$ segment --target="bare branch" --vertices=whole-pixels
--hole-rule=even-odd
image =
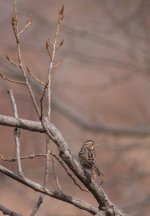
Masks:
[[[0,210],[4,215],[17,216],[22,216],[22,215],[11,210],[5,207],[0,204]]]
[[[17,162],[18,174],[21,176],[23,176],[22,165],[21,166],[20,151],[20,137],[21,133],[20,128],[17,128],[17,126],[14,130],[14,134],[16,146],[16,154]],[[12,90],[8,90],[8,93],[10,97],[11,103],[12,105],[15,118],[18,118],[18,114],[17,107],[13,93],[13,91]]]
[[[25,32],[28,28],[30,25],[32,21],[32,15],[30,15],[27,21],[25,27],[18,33],[18,37],[19,36]]]
[[[25,82],[14,80],[10,78],[7,77],[1,73],[0,72],[0,77],[10,82],[12,82],[18,84],[25,84]]]
[[[62,161],[54,154],[52,154],[54,158],[55,157],[57,160],[65,170],[68,176],[73,180],[74,184],[82,190],[88,192],[88,189],[82,188],[77,182],[73,176],[69,173],[67,169],[64,165]]]
[[[53,124],[49,123],[48,119],[46,118],[44,118],[42,122],[47,134],[51,140],[52,139],[55,142],[58,147],[60,152],[60,156],[63,160],[73,172],[81,181],[88,189],[93,195],[99,204],[99,205],[102,211],[103,208],[108,213],[109,211],[109,215],[125,216],[127,214],[125,214],[114,205],[109,199],[103,190],[102,187],[93,181],[90,176],[82,167],[75,157],[75,156],[72,155],[69,147],[67,143],[60,132]],[[5,175],[7,173],[6,171]]]
[[[95,132],[99,132],[98,131],[105,134],[108,134],[120,136],[139,136],[141,137],[150,136],[150,129],[149,127],[137,128],[125,128],[117,127],[115,128],[107,126],[101,125],[95,125],[94,123],[93,127],[95,130]],[[45,130],[39,121],[33,121],[20,118],[16,119],[16,118],[3,115],[0,115],[0,125],[14,127],[18,127],[27,130],[36,132],[45,133]]]
[[[50,60],[48,72],[48,80],[46,84],[45,85],[44,90],[42,96],[40,100],[41,113],[40,117],[42,120],[43,114],[43,100],[45,95],[46,89],[48,89],[47,102],[48,102],[47,115],[50,122],[51,112],[51,75],[53,67],[55,56],[57,43],[60,27],[60,26],[62,19],[64,9],[63,7],[59,13],[58,20],[55,33],[54,41],[52,45],[52,53],[50,49],[49,41],[46,42],[46,48],[48,52]],[[48,136],[46,136],[46,164],[44,182],[44,186],[46,186],[48,181],[49,172],[50,166],[50,151],[51,153],[50,146],[50,141]],[[59,183],[58,178],[56,175],[56,174],[54,166],[54,161],[52,156],[52,161],[53,171],[56,181],[57,184],[61,191],[61,188]],[[35,207],[36,212],[42,203],[41,200],[43,200],[44,197],[42,196],[41,195]]]
[[[23,184],[35,190],[36,191],[40,192],[54,198],[61,200],[65,202],[67,202],[79,208],[87,211],[93,214],[96,214],[98,211],[98,209],[87,203],[81,200],[75,199],[72,197],[59,191],[60,192],[50,189],[52,190],[43,187],[39,184],[25,177],[21,178],[23,177],[18,176],[11,171],[5,168],[4,166],[0,165],[0,172],[1,172],[6,175]]]
[[[51,153],[50,148],[50,140],[48,136],[46,134],[46,164],[45,169],[44,182],[44,186],[47,186],[48,180],[50,169],[50,151]]]
[[[29,73],[32,78],[40,84],[44,86],[46,85],[43,83],[43,82],[33,75],[33,72],[32,74],[28,67],[26,67],[27,69],[28,74]]]
[[[48,52],[50,60],[50,62],[48,72],[48,80],[46,84],[44,89],[40,100],[41,114],[40,118],[42,119],[43,111],[43,101],[46,91],[47,88],[48,90],[48,117],[50,121],[51,109],[51,77],[52,69],[59,66],[59,63],[58,65],[54,65],[54,63],[57,47],[58,39],[60,28],[64,15],[64,6],[62,6],[60,10],[57,12],[59,12],[57,22],[56,28],[55,32],[54,41],[53,43],[50,43],[50,40],[46,41],[46,48]],[[63,45],[63,40],[60,44],[60,46]]]
[[[82,190],[87,192],[88,190],[89,189],[82,188],[77,182],[73,176],[69,173],[67,169],[64,165],[62,161],[54,154],[53,153],[53,158],[54,156],[57,160],[65,170],[68,176],[73,180],[74,184]],[[51,154],[52,154],[52,153],[51,152]]]
[[[13,94],[10,90],[9,93],[11,100],[14,112],[15,118],[0,115],[0,124],[15,127],[14,133],[15,137],[16,147],[16,158],[18,169],[19,175],[17,175],[3,166],[0,165],[0,172],[25,185],[41,193],[41,194],[32,212],[32,216],[37,212],[43,201],[44,196],[47,195],[71,204],[89,212],[95,215],[104,216],[126,216],[126,214],[116,207],[109,199],[107,195],[102,188],[101,185],[97,184],[91,176],[82,166],[79,162],[77,158],[73,155],[70,148],[68,144],[65,140],[61,133],[55,126],[56,125],[50,123],[51,117],[51,105],[52,101],[51,94],[51,77],[53,68],[58,67],[54,63],[57,48],[61,47],[63,45],[63,41],[60,42],[59,46],[57,46],[59,33],[61,24],[64,17],[64,5],[59,11],[57,22],[54,39],[54,43],[47,42],[46,47],[49,55],[50,61],[48,69],[47,83],[45,84],[40,81],[32,74],[28,68],[24,66],[22,58],[22,53],[20,41],[20,36],[27,30],[31,23],[32,18],[30,17],[23,29],[19,32],[18,19],[18,15],[16,3],[16,0],[14,0],[13,9],[13,13],[11,22],[14,34],[16,40],[18,63],[14,63],[9,57],[6,57],[11,64],[18,67],[23,74],[24,82],[27,88],[36,112],[41,122],[36,122],[24,120],[19,118],[18,115],[17,108]],[[20,128],[38,132],[45,133],[46,137],[46,153],[44,156],[46,159],[45,173],[43,186],[27,178],[23,175],[21,164],[20,149]],[[94,207],[87,203],[83,201],[74,199],[74,198],[62,192],[58,179],[56,175],[54,164],[53,154],[50,149],[50,139],[57,145],[60,157],[68,167],[83,184],[93,196],[96,200],[100,209]],[[31,77],[44,86],[43,94],[40,100],[41,111],[37,102],[33,91],[32,86],[28,77],[28,72]],[[48,188],[47,189],[50,166],[50,155],[52,155],[52,163],[54,175],[60,191],[56,191]],[[112,133],[122,134],[122,130],[117,128],[117,130],[114,128],[98,125],[103,132]],[[43,119],[43,100],[47,89],[48,92],[47,97],[48,106],[47,109],[47,117]],[[81,188],[78,184],[74,178],[68,171],[61,160],[56,156],[54,156],[66,171],[67,173],[73,180],[76,185]],[[87,122],[75,117],[79,117],[71,114],[69,116],[77,122],[82,120],[82,123],[88,125]],[[9,79],[2,74],[1,77],[6,79],[10,81]],[[128,133],[132,132],[133,133],[132,129],[128,129]],[[1,154],[0,156],[3,160],[8,161],[7,159],[5,160]],[[31,156],[25,156],[24,158],[31,158]],[[41,153],[37,156],[43,156]],[[36,157],[35,154],[32,158]]]
[[[46,160],[45,170],[44,177],[44,183],[43,181],[44,187],[47,187],[49,174],[50,170],[50,150],[49,143],[50,141],[48,136],[46,134],[46,152],[45,156]],[[34,216],[39,209],[41,205],[43,202],[45,196],[44,194],[40,194],[40,195],[35,205],[31,214],[31,216]]]
[[[6,54],[6,58],[13,66],[18,67],[18,64],[12,61],[14,60],[10,59]]]
[[[51,156],[53,156],[64,169],[69,177],[73,180],[74,184],[78,187],[83,191],[86,191],[87,193],[88,189],[84,188],[81,187],[77,182],[74,177],[70,174],[68,170],[63,163],[61,159],[60,161],[60,158],[55,155],[54,153],[50,152]],[[28,159],[33,159],[37,157],[42,157],[46,158],[46,155],[44,154],[32,154],[34,155],[30,155],[21,157],[21,160]],[[16,160],[16,158],[10,158],[12,159],[4,158],[0,153],[0,157],[3,161],[10,162],[15,162]]]
[[[111,216],[111,215],[124,216],[126,215],[111,202],[108,197],[105,193],[100,185],[96,184],[89,174],[86,172],[77,160],[73,154],[72,156],[69,146],[63,137],[61,133],[53,124],[49,123],[48,118],[44,118],[42,121],[43,127],[45,128],[46,132],[50,139],[52,139],[58,147],[60,152],[60,156],[67,165],[73,172],[89,190],[95,198],[99,204],[100,208],[102,208]]]
[[[46,155],[44,154],[32,154],[34,155],[30,155],[21,157],[21,159],[33,159],[37,157],[44,157],[45,159]],[[14,158],[8,159],[9,158],[5,158],[1,155],[3,154],[0,154],[0,158],[4,161],[9,162],[14,162],[18,159]]]
[[[40,119],[42,119],[43,113],[43,102],[46,91],[48,84],[48,82],[47,82],[44,87],[44,89],[42,95],[40,99],[40,108],[41,114],[40,115]]]
[[[27,76],[26,71],[24,68],[22,60],[21,50],[20,43],[20,36],[18,28],[18,15],[17,11],[16,0],[14,0],[13,9],[12,22],[11,22],[14,33],[16,40],[18,56],[18,67],[21,71],[23,74],[25,81],[25,83],[29,92],[31,98],[35,109],[38,116],[39,117],[40,117],[40,113],[39,108],[36,101],[34,94],[32,90],[32,88],[29,82],[29,80]],[[28,23],[30,23],[30,18],[29,21]]]
[[[50,140],[48,136],[46,134],[46,156],[45,154],[46,162],[45,168],[44,181],[44,187],[47,187],[49,174],[50,170]],[[43,200],[45,196],[46,195],[42,194],[39,196],[39,198],[32,212],[32,216],[36,215],[35,214],[38,210],[43,202]]]
[[[48,117],[50,122],[51,106],[51,88],[50,90],[51,84],[51,74],[53,67],[55,57],[57,46],[58,37],[60,29],[61,23],[63,19],[64,15],[64,7],[63,5],[61,9],[60,9],[58,18],[56,27],[54,40],[53,44],[51,57],[50,62],[48,74]]]
[[[7,117],[9,116],[0,115],[0,125],[8,126],[13,127],[17,127],[28,130],[33,131],[44,133],[45,133],[45,131],[43,127],[40,122],[21,119],[22,118]]]
[[[60,189],[61,192],[62,190],[62,189],[60,185],[59,180],[56,174],[55,167],[55,165],[53,155],[51,150],[51,157],[53,170],[54,176],[59,189]]]
[[[34,216],[40,207],[43,202],[43,200],[44,194],[41,194],[38,199],[34,207],[30,216]]]
[[[8,94],[10,97],[11,102],[13,110],[13,111],[15,118],[16,118],[20,117],[18,115],[17,107],[13,93],[13,91],[12,90],[8,90]]]

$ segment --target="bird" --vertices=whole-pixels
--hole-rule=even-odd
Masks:
[[[102,174],[95,164],[96,153],[95,149],[97,145],[96,144],[93,140],[86,140],[88,141],[84,142],[79,152],[78,156],[80,164],[84,167],[83,168],[91,170],[91,174],[94,178],[96,173],[97,176],[100,176]]]

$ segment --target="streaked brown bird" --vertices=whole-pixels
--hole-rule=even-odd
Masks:
[[[96,177],[95,176],[95,174],[99,176],[102,174],[96,166],[95,164],[96,152],[95,153],[96,143],[92,140],[87,140],[82,146],[78,156],[80,162],[83,167],[83,168],[88,169],[92,170],[91,171],[92,176]]]

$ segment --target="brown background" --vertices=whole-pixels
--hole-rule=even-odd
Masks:
[[[114,128],[131,128],[148,129],[150,124],[150,99],[149,95],[150,89],[150,50],[150,19],[149,14],[150,2],[146,0],[131,1],[127,0],[84,0],[80,1],[66,0],[17,0],[20,20],[20,28],[24,23],[27,16],[32,14],[33,20],[30,28],[24,34],[21,41],[24,64],[28,66],[32,72],[42,80],[46,81],[49,60],[45,47],[45,41],[49,38],[53,40],[58,9],[65,4],[65,16],[61,30],[60,38],[65,40],[63,47],[57,51],[56,61],[62,61],[62,66],[53,71],[52,84],[52,94],[60,103],[64,103],[65,107],[69,109],[66,113],[62,112],[59,105],[53,103],[52,110],[52,121],[59,128],[70,145],[73,152],[77,154],[83,142],[88,139],[93,139],[101,146],[97,151],[97,165],[105,173],[105,180],[103,187],[110,198],[117,206],[124,209],[132,215],[149,216],[150,193],[149,144],[149,137],[131,136],[124,135],[120,136],[112,134],[88,130],[67,116],[70,111],[78,115],[79,119],[85,119],[93,124],[99,124]],[[22,76],[19,70],[9,64],[5,58],[6,54],[16,60],[16,47],[13,33],[10,23],[12,11],[12,1],[6,0],[0,0],[0,71],[9,77],[21,80]],[[24,215],[30,214],[38,197],[37,193],[0,174],[0,203]],[[28,119],[38,120],[29,96],[25,87],[0,80],[0,114],[13,116],[9,98],[6,92],[9,87],[13,89],[17,103],[20,117]],[[47,197],[37,215],[63,216],[90,215],[86,212],[81,211],[70,205]],[[26,131],[22,131],[21,143],[22,155],[40,153],[45,151],[45,136]],[[91,195],[78,189],[56,161],[56,170],[64,192],[97,205]],[[15,156],[13,129],[0,126],[0,153],[5,157],[10,158]],[[23,168],[26,176],[42,184],[44,172],[44,160],[40,159],[23,161]],[[41,94],[41,88],[32,80],[32,84],[38,101]],[[51,170],[49,182],[50,187],[57,188],[54,177]],[[6,167],[16,170],[16,165],[2,162]],[[50,143],[56,154],[57,154],[54,144]]]

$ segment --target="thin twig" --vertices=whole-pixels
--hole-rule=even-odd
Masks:
[[[51,75],[53,67],[55,56],[56,49],[59,32],[60,28],[60,24],[61,24],[63,17],[64,10],[63,6],[60,12],[59,10],[59,14],[56,29],[55,34],[54,41],[52,45],[52,53],[51,53],[49,48],[49,44],[47,41],[47,49],[49,54],[50,60],[49,68],[48,73],[48,84],[46,84],[48,91],[48,113],[47,115],[50,122],[51,112]],[[46,186],[48,181],[49,172],[50,166],[50,151],[51,153],[50,146],[50,140],[48,136],[46,134],[46,165],[44,181],[44,186]],[[61,191],[61,188],[57,177],[56,174],[55,170],[53,156],[52,159],[53,171],[56,181],[57,184]],[[42,120],[43,103],[43,99],[41,102],[41,118]],[[46,86],[44,89],[44,93],[45,95]],[[42,95],[42,98],[44,98],[44,95]]]
[[[55,34],[53,45],[52,49],[52,53],[51,55],[49,68],[48,75],[48,117],[50,121],[51,107],[51,70],[52,72],[55,56],[55,55],[57,47],[58,36],[59,34],[61,23],[63,19],[64,15],[64,7],[63,5],[60,11],[59,10],[59,15],[58,17],[56,29]]]
[[[36,77],[35,76],[34,74],[33,76],[33,72],[32,74],[28,67],[26,67],[27,69],[28,74],[29,73],[32,78],[40,84],[44,86],[46,85],[41,81],[41,80]]]
[[[48,136],[46,134],[46,156],[45,154],[46,160],[46,164],[44,178],[44,187],[47,187],[48,180],[50,169],[50,150],[49,141],[50,141]],[[38,199],[32,211],[31,216],[34,216],[39,209],[41,205],[43,202],[43,200],[45,196],[45,194],[41,194]]]
[[[85,188],[83,188],[78,184],[74,178],[69,172],[68,170],[60,159],[54,154],[53,155],[52,153],[53,157],[55,157],[58,162],[59,162],[66,172],[68,176],[72,179],[76,186],[77,186],[82,190],[87,192],[89,190]]]
[[[10,98],[13,110],[13,111],[15,118],[19,118],[18,114],[17,107],[13,93],[13,91],[11,89],[7,91]]]
[[[60,186],[59,180],[56,174],[55,167],[55,166],[52,150],[51,153],[51,157],[53,170],[54,176],[59,189],[61,190],[59,191],[62,191],[61,184]]]
[[[19,67],[22,72],[25,80],[25,83],[27,87],[33,103],[35,109],[38,116],[39,117],[40,117],[40,113],[39,108],[36,101],[34,94],[32,90],[32,88],[29,82],[29,80],[27,76],[26,71],[23,65],[21,52],[20,41],[20,34],[18,28],[18,15],[17,11],[16,0],[14,0],[13,8],[14,12],[13,10],[12,20],[11,22],[14,33],[16,40],[18,56],[18,69]]]
[[[30,25],[32,21],[32,15],[30,15],[27,21],[25,27],[18,33],[18,37],[19,36],[25,32],[28,28]]]
[[[44,87],[42,95],[40,99],[40,110],[41,112],[40,117],[40,121],[42,119],[43,113],[43,102],[46,91],[47,90],[48,82],[47,82]]]
[[[40,207],[43,202],[43,199],[45,195],[43,194],[41,194],[38,199],[34,207],[30,216],[34,216]]]
[[[46,155],[44,154],[32,154],[34,155],[30,155],[21,157],[21,161],[23,159],[33,159],[37,157],[44,157],[45,159]],[[14,158],[8,159],[9,158],[4,158],[2,154],[0,154],[0,158],[4,161],[9,162],[14,162],[18,159]]]
[[[4,74],[0,73],[0,77],[10,82],[12,82],[18,84],[25,84],[25,82],[14,80],[5,76]]]
[[[60,161],[60,158],[55,155],[55,154],[51,152],[50,154],[53,156],[64,169],[69,177],[72,179],[76,186],[80,188],[82,190],[87,192],[89,190],[85,188],[83,188],[78,184],[74,178],[69,172],[68,170],[63,163],[61,159]],[[42,157],[46,158],[46,155],[44,154],[32,154],[34,155],[30,155],[21,157],[21,159],[33,159],[37,157]],[[10,162],[15,162],[16,160],[16,158],[11,158],[13,159],[4,158],[0,153],[0,157],[3,161]]]
[[[49,42],[46,42],[46,47],[50,58],[50,62],[48,72],[48,80],[46,84],[45,85],[44,90],[42,96],[40,100],[41,104],[40,103],[41,111],[40,119],[42,119],[43,115],[43,101],[46,90],[47,88],[48,90],[48,113],[47,115],[50,122],[51,110],[51,74],[53,67],[55,57],[55,53],[56,49],[57,41],[58,36],[61,22],[63,18],[64,7],[59,12],[58,20],[55,33],[54,42],[52,45],[52,55],[51,53],[49,45]],[[48,186],[47,185],[49,175],[50,165],[50,140],[48,136],[46,134],[46,163],[44,181],[44,186]],[[37,203],[32,213],[34,213],[34,210],[37,211],[40,206],[42,203],[44,197],[42,194],[39,198]],[[54,175],[57,183],[61,191],[61,188],[57,177],[56,176],[54,165],[54,162],[52,158],[53,169]]]
[[[13,66],[18,67],[18,64],[16,63],[11,59],[9,59],[11,58],[6,55],[6,58]]]
[[[48,181],[49,174],[50,168],[49,170],[50,164],[50,153],[49,142],[49,138],[46,134],[46,156],[45,154],[46,162],[45,170],[44,179],[44,187],[46,188]],[[32,211],[31,216],[34,216],[39,209],[42,203],[43,203],[43,198],[44,200],[45,195],[41,193]]]
[[[47,187],[49,174],[50,170],[50,150],[49,141],[50,141],[48,136],[46,134],[46,156],[45,154],[46,162],[45,170],[44,179],[44,187]],[[43,198],[44,200],[45,195],[41,193],[32,211],[31,216],[34,216],[39,209],[42,203],[43,203]]]
[[[47,186],[48,180],[50,169],[49,170],[50,166],[50,151],[51,153],[49,144],[50,140],[49,138],[46,134],[46,165],[45,169],[44,182],[44,186]]]
[[[49,143],[49,139],[47,135],[46,136],[46,155],[44,155],[46,159],[45,175],[44,176],[44,187],[46,187],[48,182],[49,173],[50,159],[50,152]],[[45,196],[45,195],[41,193],[32,211],[31,216],[34,216],[40,207],[43,202],[43,200]]]
[[[50,121],[51,107],[51,88],[50,90],[51,84],[51,73],[53,68],[57,66],[55,64],[54,66],[54,61],[57,47],[58,37],[60,29],[61,24],[64,17],[64,7],[63,5],[61,9],[60,9],[57,21],[56,29],[55,31],[54,42],[52,43],[50,43],[49,39],[46,43],[46,49],[47,49],[50,60],[50,62],[48,72],[48,80],[46,84],[45,85],[40,101],[41,112],[41,116],[40,116],[42,120],[43,110],[43,101],[46,91],[47,88],[48,90],[48,117]],[[63,44],[63,42],[61,42],[60,45],[61,47]]]
[[[21,176],[23,176],[22,166],[21,164],[20,153],[21,155],[20,150],[20,138],[21,132],[20,128],[15,127],[17,128],[14,129],[14,133],[16,148],[16,154],[18,173]],[[13,91],[12,90],[8,90],[8,92],[11,102],[13,108],[13,112],[16,119],[17,118],[19,117],[18,114],[17,107],[13,93]]]

